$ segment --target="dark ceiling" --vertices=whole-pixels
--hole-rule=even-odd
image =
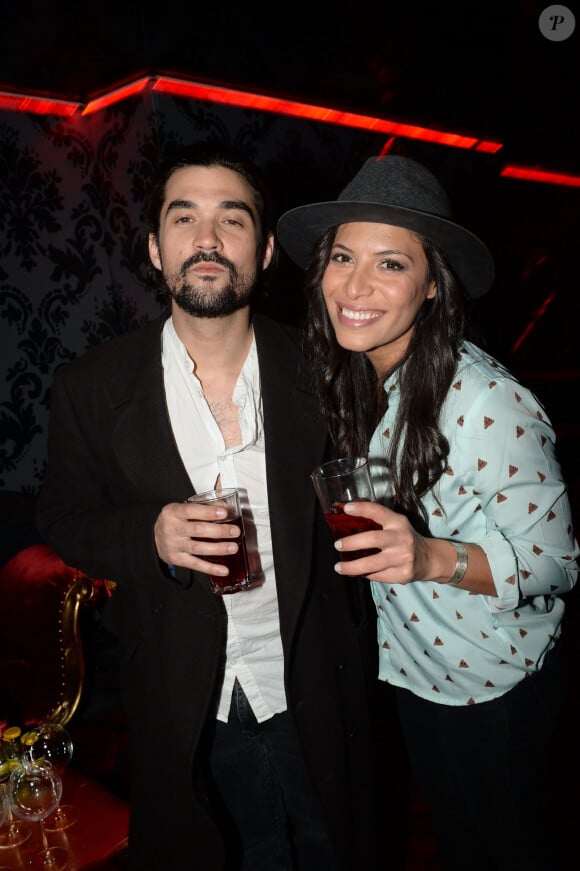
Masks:
[[[579,25],[567,40],[556,42],[543,37],[537,22],[547,2],[419,2],[404,0],[390,3],[338,2],[321,6],[300,0],[280,6],[259,3],[199,4],[159,0],[150,12],[133,0],[31,3],[12,3],[0,26],[0,88],[58,96],[82,101],[136,75],[167,72],[193,79],[216,81],[234,87],[253,89],[310,102],[460,131],[504,141],[506,161],[539,164],[570,172],[580,172],[580,155],[574,130],[578,111],[580,9],[569,3]]]

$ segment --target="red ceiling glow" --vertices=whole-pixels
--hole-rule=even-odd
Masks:
[[[134,82],[115,89],[100,97],[93,100],[86,104],[82,111],[82,115],[86,115],[91,114],[128,97],[145,89],[150,82],[150,77],[144,77]]]
[[[0,110],[5,110],[46,115],[50,114],[59,116],[70,117],[77,113],[82,106],[78,103],[55,99],[30,96],[21,94],[5,92],[0,91]]]
[[[498,152],[503,146],[503,144],[497,142],[484,140],[480,140],[475,147],[475,151],[480,151],[486,153],[490,153],[494,154]]]
[[[359,129],[370,130],[393,137],[416,139],[442,145],[496,155],[503,147],[503,143],[452,132],[289,100],[166,76],[145,76],[123,86],[117,87],[85,104],[63,100],[0,91],[0,110],[15,111],[71,117],[78,114],[87,115],[92,114],[143,90],[149,86],[152,91],[271,112]],[[580,177],[548,170],[506,164],[500,172],[501,177],[580,187]]]
[[[515,165],[505,165],[500,172],[500,176],[504,177],[556,184],[574,187],[580,187],[580,177],[568,174],[544,170],[538,167],[527,167]]]
[[[272,112],[279,114],[312,119],[317,121],[355,128],[364,129],[466,149],[475,148],[495,152],[502,147],[501,143],[480,141],[475,137],[418,126],[309,104],[216,86],[208,85],[161,76],[153,81],[152,90],[180,96],[206,100],[217,103],[228,104]]]

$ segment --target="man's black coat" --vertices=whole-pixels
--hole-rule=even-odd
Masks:
[[[153,537],[153,524],[163,504],[186,499],[193,491],[173,438],[165,400],[161,356],[162,319],[97,347],[56,372],[52,391],[47,474],[38,503],[37,522],[43,537],[66,562],[95,577],[110,578],[118,584],[107,608],[120,641],[123,697],[129,720],[132,774],[130,840],[131,867],[137,871],[217,871],[223,867],[223,843],[207,808],[204,786],[196,756],[204,725],[213,708],[226,639],[226,616],[222,599],[210,593],[206,576],[179,569],[174,580],[158,558]],[[375,867],[374,791],[372,765],[372,723],[369,711],[377,673],[375,619],[366,582],[340,578],[332,568],[337,556],[315,500],[309,471],[324,459],[328,439],[319,417],[317,400],[298,375],[300,351],[297,332],[265,317],[254,316],[262,386],[268,491],[288,705],[337,850],[339,868],[360,871]]]

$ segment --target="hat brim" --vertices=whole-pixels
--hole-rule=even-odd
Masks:
[[[472,232],[449,220],[427,213],[401,207],[365,202],[349,202],[331,201],[296,207],[282,215],[277,224],[277,235],[280,243],[291,259],[303,269],[307,267],[312,248],[321,236],[334,226],[352,222],[373,222],[390,224],[408,229],[429,238],[440,245],[451,267],[471,298],[478,298],[488,291],[494,279],[494,263],[490,252],[485,244]]]

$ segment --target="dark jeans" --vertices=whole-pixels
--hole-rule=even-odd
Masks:
[[[396,694],[402,730],[415,780],[431,808],[441,849],[444,868],[474,871],[497,869],[509,871],[557,871],[561,866],[554,816],[561,776],[558,764],[563,759],[561,744],[554,736],[565,698],[565,678],[561,653],[553,652],[540,672],[524,679],[503,697],[484,703],[458,707],[442,705],[421,699],[406,690],[397,689]]]
[[[210,737],[209,767],[214,789],[212,798],[215,818],[221,824],[228,854],[227,871],[334,871],[338,866],[331,847],[318,803],[307,774],[290,716],[286,711],[258,724],[242,689],[236,680],[227,724],[217,721]]]

